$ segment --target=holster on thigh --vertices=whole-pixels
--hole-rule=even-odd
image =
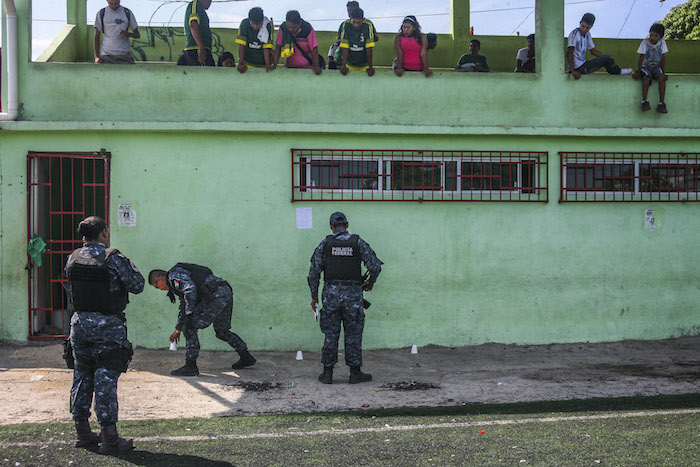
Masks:
[[[96,359],[96,368],[104,368],[117,371],[124,373],[127,371],[128,366],[132,359],[133,355],[133,347],[131,343],[127,343],[127,347],[121,347],[116,349],[103,352],[99,354]]]

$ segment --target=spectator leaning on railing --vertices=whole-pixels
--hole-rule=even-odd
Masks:
[[[364,13],[362,9],[356,8],[351,14],[352,21],[344,23],[342,30],[340,46],[342,50],[342,66],[340,70],[342,75],[347,75],[349,70],[366,71],[369,77],[374,75],[375,71],[373,65],[373,54],[375,31],[371,22],[364,19]]]
[[[321,74],[324,65],[318,51],[318,43],[314,29],[310,24],[302,19],[298,11],[292,10],[286,13],[286,21],[280,25],[276,41],[276,48],[273,59],[272,68],[276,68],[281,57],[285,59],[284,64],[286,68],[296,68],[313,69],[316,74]]]
[[[422,34],[420,26],[415,16],[408,15],[404,19],[398,34],[394,38],[394,48],[397,55],[394,64],[394,71],[397,76],[401,77],[405,71],[422,71],[427,78],[433,74],[428,65],[428,39],[426,35]]]
[[[273,47],[272,42],[272,25],[269,19],[264,16],[263,10],[259,7],[254,7],[249,12],[248,17],[242,21],[239,28],[238,35],[235,42],[239,45],[239,61],[238,68],[239,72],[244,73],[248,67],[260,68],[264,67],[268,71],[272,69],[272,61],[271,52]]]
[[[355,9],[360,8],[359,2],[355,1],[350,1],[346,3],[347,14],[349,19],[340,24],[338,31],[336,43],[331,46],[328,53],[328,69],[340,69],[342,66],[342,50],[340,46],[341,38],[342,33],[346,24],[352,22],[351,14]],[[374,26],[370,20],[365,19],[365,21],[370,24],[374,32],[374,43],[379,42],[379,37]]]
[[[94,25],[94,38],[93,42],[95,63],[116,64],[134,64],[129,41],[130,38],[140,38],[137,22],[132,12],[126,8],[120,5],[120,0],[107,0],[108,7],[102,8],[97,14]],[[100,35],[104,36],[100,47]]]

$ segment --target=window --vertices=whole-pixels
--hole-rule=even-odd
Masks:
[[[561,202],[587,201],[591,202],[614,201],[698,201],[700,171],[699,154],[667,153],[578,153],[560,152],[562,181]]]
[[[493,152],[380,150],[350,150],[292,149],[293,188],[292,201],[340,201],[349,200],[386,201],[516,201],[547,202],[547,153],[537,152]]]

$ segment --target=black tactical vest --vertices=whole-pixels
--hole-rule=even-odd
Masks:
[[[207,267],[191,263],[178,263],[168,271],[168,277],[174,268],[178,267],[186,270],[190,273],[190,277],[195,284],[197,291],[197,295],[196,304],[198,304],[205,298],[209,299],[211,294],[209,289],[205,284],[208,277],[214,273]],[[168,279],[167,283],[171,291],[181,299],[185,296],[182,292],[172,287]]]
[[[323,257],[325,266],[324,273],[324,282],[345,281],[362,282],[361,263],[362,263],[361,254],[358,244],[359,239],[359,235],[353,235],[347,240],[340,240],[332,235],[326,236],[326,244],[323,251]]]
[[[128,303],[128,292],[121,286],[116,294],[110,294],[110,274],[106,262],[111,255],[119,251],[108,247],[99,256],[92,258],[85,258],[80,255],[81,249],[75,250],[71,255],[71,260],[67,272],[72,294],[73,306],[76,311],[93,312],[116,315],[124,319],[123,311]]]

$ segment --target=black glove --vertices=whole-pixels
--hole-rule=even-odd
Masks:
[[[71,343],[69,339],[68,339],[63,342],[64,351],[63,349],[63,356],[62,356],[66,363],[68,369],[75,369],[75,363],[73,353],[73,349]]]

